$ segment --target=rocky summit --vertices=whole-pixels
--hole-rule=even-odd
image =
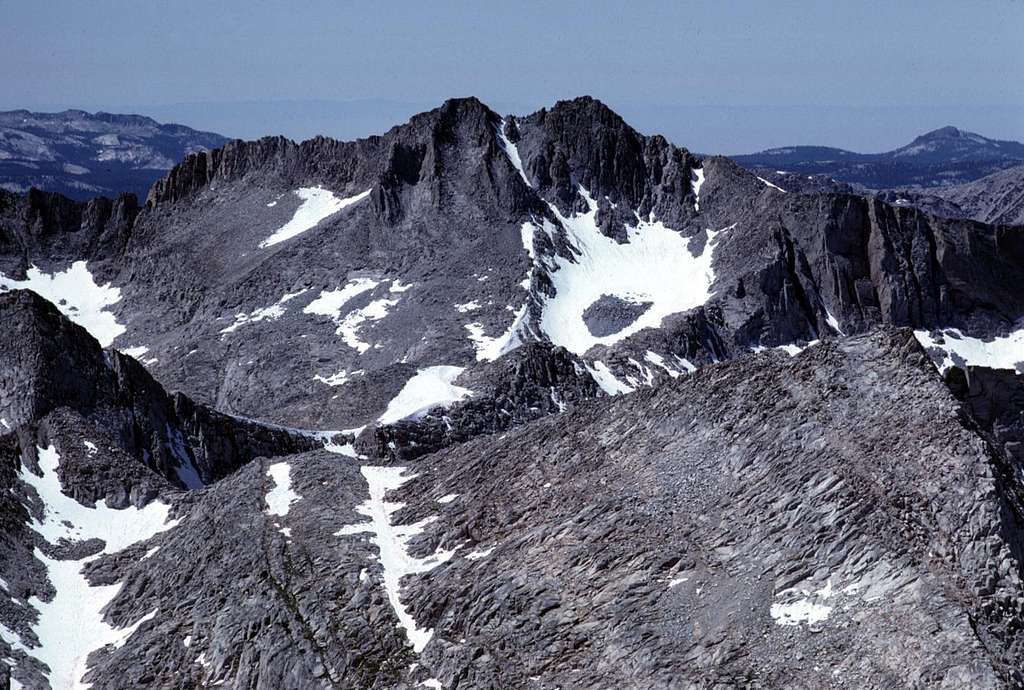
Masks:
[[[77,201],[53,192],[0,192],[0,689],[380,688],[1024,688],[1024,229],[998,193],[986,195],[982,220],[814,181],[789,189],[724,157],[702,157],[660,136],[642,135],[601,102],[584,96],[525,116],[502,116],[474,98],[452,100],[378,136],[349,142],[271,137],[190,153],[145,195]]]

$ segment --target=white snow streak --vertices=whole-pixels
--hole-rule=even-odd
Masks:
[[[513,166],[519,173],[521,177],[528,187],[533,187],[525,172],[517,147],[505,134],[507,122],[502,120],[499,131],[499,144]]]
[[[613,344],[645,328],[658,328],[666,316],[688,310],[704,304],[712,295],[711,286],[714,280],[712,258],[720,231],[706,230],[707,238],[702,253],[694,257],[689,248],[691,242],[657,220],[638,220],[636,227],[626,227],[628,243],[622,244],[601,234],[596,223],[597,204],[585,189],[579,188],[590,209],[587,213],[569,217],[562,216],[555,205],[550,206],[567,232],[567,238],[576,251],[575,262],[555,256],[556,269],[550,275],[556,294],[544,302],[541,327],[553,344],[561,345],[577,354],[583,354],[593,346]],[[634,303],[650,302],[651,306],[632,323],[616,333],[600,337],[594,336],[583,320],[584,311],[606,294]],[[545,229],[551,234],[557,229],[545,220]]]
[[[387,502],[385,498],[388,491],[397,489],[416,475],[403,476],[404,467],[362,466],[361,472],[368,482],[369,496],[366,502],[356,508],[357,512],[370,518],[369,522],[344,527],[337,532],[336,537],[367,532],[371,533],[373,543],[378,547],[383,574],[384,586],[389,600],[416,653],[422,652],[433,633],[433,629],[420,629],[400,600],[401,581],[404,576],[426,572],[451,558],[455,550],[438,550],[426,558],[416,558],[408,553],[408,542],[414,536],[422,532],[424,526],[436,518],[427,518],[411,525],[393,525],[390,518],[405,504]]]
[[[397,396],[389,402],[386,410],[378,420],[378,424],[392,424],[398,421],[415,417],[437,406],[449,405],[473,394],[471,390],[452,383],[465,369],[461,367],[440,365],[420,369],[412,378],[407,381]]]
[[[125,332],[126,327],[116,321],[115,316],[105,309],[121,301],[121,290],[108,284],[100,285],[95,282],[84,261],[77,261],[65,270],[51,274],[44,273],[34,266],[28,268],[25,281],[16,281],[0,273],[0,292],[15,289],[29,289],[51,302],[68,318],[84,328],[104,347],[109,347],[118,336]]]
[[[37,448],[42,478],[23,468],[21,475],[23,481],[34,488],[44,505],[43,521],[34,521],[33,527],[48,543],[55,544],[59,539],[80,540],[99,538],[105,542],[104,551],[81,560],[54,560],[36,549],[35,555],[47,568],[48,576],[56,591],[55,597],[48,603],[31,596],[28,603],[39,611],[39,621],[33,628],[41,643],[39,648],[28,650],[23,646],[18,647],[50,667],[49,681],[53,688],[89,688],[81,679],[87,670],[86,660],[90,652],[108,644],[120,647],[141,624],[156,616],[155,610],[123,629],[114,628],[103,619],[103,611],[121,589],[121,584],[91,587],[82,573],[82,566],[105,554],[114,553],[177,525],[177,521],[168,521],[169,506],[155,501],[142,509],[113,510],[107,507],[104,500],[98,501],[95,508],[85,507],[63,493],[57,474],[59,455],[54,447]]]
[[[786,193],[786,190],[785,190],[769,181],[757,175],[757,179],[764,183],[767,186],[781,192]]]
[[[830,327],[840,335],[842,336],[845,335],[837,318],[826,307],[826,320]]]
[[[276,231],[257,246],[261,249],[272,246],[297,236],[315,227],[323,220],[347,207],[369,197],[370,189],[351,197],[340,199],[332,192],[319,187],[303,187],[295,191],[302,202],[290,221]]]
[[[694,208],[695,210],[699,211],[700,192],[705,180],[705,176],[703,168],[692,168],[692,175],[691,184],[695,199]]]

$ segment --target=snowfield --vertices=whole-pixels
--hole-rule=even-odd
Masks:
[[[303,201],[290,220],[257,246],[261,249],[272,246],[293,238],[315,227],[323,220],[347,207],[352,205],[368,197],[370,193],[370,189],[351,197],[345,198],[338,198],[330,191],[318,186],[300,188],[294,192]]]
[[[666,316],[701,306],[712,296],[711,286],[714,280],[712,261],[717,235],[733,227],[718,232],[707,230],[707,240],[700,254],[694,255],[690,249],[691,241],[656,220],[638,220],[636,227],[627,227],[628,243],[622,244],[601,234],[596,224],[597,202],[581,187],[580,191],[589,206],[587,213],[566,217],[551,205],[576,253],[575,262],[555,256],[556,269],[549,273],[557,294],[544,302],[541,328],[553,343],[581,355],[596,345],[611,345],[645,328],[659,327]],[[604,295],[610,295],[632,303],[650,302],[650,307],[629,325],[615,333],[601,337],[592,334],[583,319],[585,310]],[[549,223],[544,228],[550,233],[556,230]]]
[[[26,280],[18,281],[7,277],[0,272],[0,292],[16,289],[29,289],[51,302],[68,318],[84,328],[104,347],[109,347],[119,335],[125,332],[126,327],[116,321],[115,316],[105,309],[121,301],[121,290],[108,284],[98,285],[88,269],[85,261],[77,261],[65,270],[48,275],[34,266],[28,268]]]
[[[390,401],[385,411],[378,420],[378,424],[391,424],[404,419],[414,418],[438,406],[449,405],[471,395],[472,390],[452,384],[454,380],[465,370],[461,366],[431,366],[420,370],[412,378],[408,380],[397,396]]]

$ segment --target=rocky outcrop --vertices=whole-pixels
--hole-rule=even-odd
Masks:
[[[466,552],[407,589],[412,614],[436,632],[421,661],[448,687],[532,687],[530,679],[571,687],[727,687],[740,683],[764,687],[817,687],[824,676],[855,687],[916,683],[952,687],[1012,687],[1021,682],[1019,667],[1024,641],[1020,631],[1022,494],[1019,476],[1005,470],[1005,456],[978,437],[908,331],[886,331],[813,348],[793,360],[780,353],[744,357],[635,395],[589,402],[576,411],[425,457],[414,465],[417,477],[390,499],[407,503],[406,521],[440,513],[429,531],[430,543]],[[430,506],[443,493],[457,496],[447,506]]]
[[[183,488],[195,488],[226,476],[255,457],[288,454],[319,447],[318,441],[296,433],[230,417],[196,404],[180,393],[170,397],[137,361],[114,350],[103,351],[85,330],[69,321],[50,304],[32,292],[19,290],[0,294],[0,310],[5,328],[0,332],[0,416],[9,428],[62,427],[69,422],[101,435],[133,459]],[[91,502],[109,494],[103,481],[96,481],[88,487],[70,485],[78,498]]]
[[[585,210],[577,193],[577,185],[583,185],[595,199],[606,202],[601,211],[617,219],[607,233],[614,236],[623,222],[635,224],[634,210],[644,217],[652,213],[671,227],[682,228],[693,215],[692,169],[700,167],[700,160],[684,149],[675,147],[661,136],[646,137],[638,133],[619,116],[598,100],[587,96],[568,101],[559,101],[550,110],[543,109],[529,116],[515,119],[517,146],[529,179],[541,197],[556,203],[564,210]]]

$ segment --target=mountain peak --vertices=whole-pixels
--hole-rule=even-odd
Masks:
[[[549,112],[555,114],[571,115],[578,118],[583,117],[595,120],[607,125],[618,127],[626,124],[624,119],[617,113],[603,102],[589,95],[582,95],[572,99],[557,101]]]
[[[927,140],[961,138],[967,133],[952,125],[948,125],[928,132],[917,137],[915,141]]]

